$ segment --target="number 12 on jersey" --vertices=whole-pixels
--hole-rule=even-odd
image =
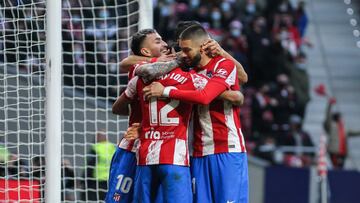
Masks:
[[[149,108],[150,124],[153,126],[159,126],[157,125],[164,126],[172,126],[179,125],[179,117],[168,117],[168,114],[176,108],[180,104],[179,100],[171,100],[164,106],[158,111],[158,99],[153,97],[151,97],[149,103],[150,101]]]

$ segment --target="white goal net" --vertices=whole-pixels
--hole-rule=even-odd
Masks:
[[[139,14],[139,0],[62,0],[62,139],[62,148],[61,155],[62,159],[61,196],[62,201],[73,202],[82,202],[101,201],[106,189],[103,183],[106,178],[101,174],[94,173],[97,158],[91,152],[93,145],[97,143],[97,134],[104,134],[107,140],[115,145],[119,141],[122,131],[126,129],[128,119],[113,115],[111,111],[111,105],[127,82],[127,74],[119,72],[119,62],[129,54],[129,41],[132,34],[138,30]],[[45,202],[45,140],[47,136],[45,130],[47,116],[45,111],[46,93],[45,89],[46,49],[46,23],[51,23],[46,20],[46,0],[0,0],[0,202],[16,202],[28,200],[32,202]]]

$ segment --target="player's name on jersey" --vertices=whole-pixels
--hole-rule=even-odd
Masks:
[[[187,78],[181,74],[179,73],[170,73],[159,77],[158,79],[159,79],[163,80],[168,78],[171,79],[172,79],[182,84],[183,84],[189,79]]]

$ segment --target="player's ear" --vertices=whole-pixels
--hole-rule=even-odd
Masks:
[[[142,48],[140,51],[143,56],[145,56],[150,57],[151,55],[150,49],[149,51],[147,48]]]

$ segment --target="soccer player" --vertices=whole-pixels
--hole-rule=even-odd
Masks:
[[[129,83],[125,93],[126,97],[132,99],[137,97],[140,98],[140,109],[142,109],[142,115],[141,130],[139,138],[138,164],[136,174],[134,202],[153,202],[159,189],[161,188],[164,202],[192,202],[191,179],[189,165],[188,140],[188,130],[192,107],[190,103],[181,102],[177,100],[157,98],[152,98],[145,100],[142,90],[147,84],[143,79],[136,76]],[[179,67],[175,69],[157,80],[164,85],[179,89],[189,89],[193,90],[202,88],[207,84],[207,79],[202,76],[182,71]]]
[[[236,67],[232,61],[220,56],[212,58],[208,57],[201,45],[208,41],[209,37],[205,29],[198,25],[194,25],[189,27],[181,33],[179,44],[188,65],[195,67],[196,72],[205,74],[211,78],[203,90],[199,91],[191,91],[175,89],[171,87],[164,87],[159,83],[153,83],[144,89],[146,97],[163,96],[184,101],[201,104],[197,106],[194,122],[195,136],[193,145],[194,149],[191,165],[192,180],[195,187],[194,202],[248,202],[248,176],[247,159],[244,139],[242,134],[239,115],[240,111],[239,107],[235,106],[228,102],[223,100],[212,100],[225,90],[239,90],[239,85],[236,79],[237,75]]]
[[[113,156],[109,173],[108,185],[109,187],[105,200],[107,203],[114,202],[133,202],[133,187],[136,168],[136,157],[135,153],[137,149],[136,141],[128,141],[127,139],[123,138],[119,144],[117,149]],[[167,60],[175,58],[167,53],[167,45],[156,31],[152,29],[144,29],[136,33],[132,36],[131,47],[134,54],[141,55],[145,57],[162,57],[162,60]],[[129,119],[129,126],[131,126],[135,123],[141,122],[141,110],[139,107],[138,109],[139,101],[136,100],[130,103],[131,109]],[[114,114],[123,115],[128,115],[128,105],[121,105],[123,99],[125,98],[121,95],[114,104],[112,109]],[[138,65],[133,65],[128,71],[129,80],[133,77],[135,68]]]

